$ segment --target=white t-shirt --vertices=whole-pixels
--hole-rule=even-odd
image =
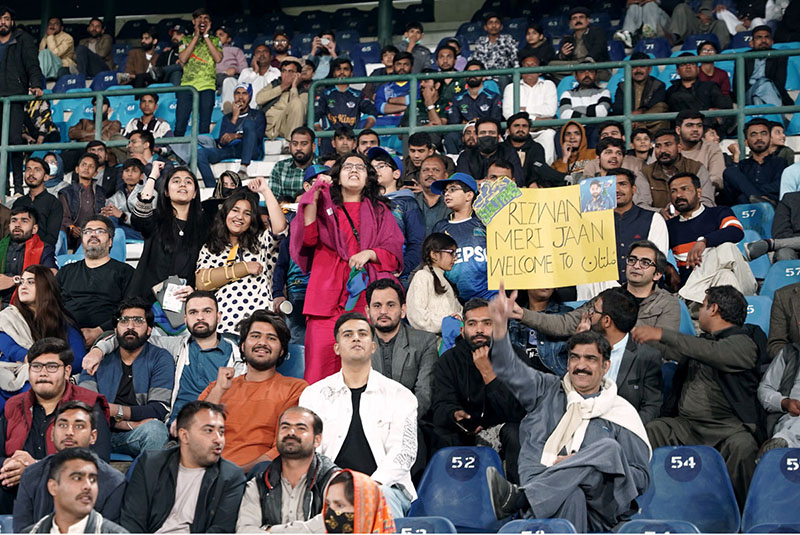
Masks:
[[[202,481],[206,468],[185,468],[179,464],[174,504],[166,520],[156,533],[190,533],[190,526],[194,520],[196,507]]]

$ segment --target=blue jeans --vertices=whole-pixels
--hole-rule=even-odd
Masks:
[[[392,516],[396,518],[401,517],[405,517],[410,508],[411,501],[400,488],[381,485],[380,489],[383,494],[387,504],[391,508]]]
[[[158,450],[163,449],[169,438],[168,430],[163,422],[156,420],[150,420],[127,432],[113,432],[111,436],[111,452],[129,455],[135,458],[143,451],[148,450]]]
[[[295,344],[304,344],[306,332],[306,324],[305,317],[303,313],[305,294],[295,294],[289,293],[287,298],[293,307],[293,311],[286,319],[291,335],[290,343]]]
[[[174,131],[175,137],[180,137],[185,135],[192,110],[192,97],[191,92],[185,91],[176,91],[177,104],[176,113],[176,121]],[[211,115],[214,107],[215,93],[213,89],[199,91],[199,134],[205,134],[210,132],[210,125]]]
[[[163,83],[169,83],[176,86],[180,85],[183,72],[182,65],[175,64],[164,67],[163,74]]]
[[[263,132],[258,132],[255,121],[247,120],[243,126],[243,137],[223,147],[215,148],[198,147],[198,168],[207,187],[215,187],[216,179],[209,164],[221,162],[223,160],[240,158],[243,166],[249,165],[254,157],[260,153],[259,146],[263,140]]]

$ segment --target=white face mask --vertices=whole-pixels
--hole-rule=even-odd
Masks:
[[[56,175],[58,171],[58,167],[56,164],[50,163],[49,166],[49,174],[50,176],[54,176]]]

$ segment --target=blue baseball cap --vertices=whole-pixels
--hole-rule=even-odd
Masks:
[[[345,311],[352,311],[354,307],[355,307],[360,296],[366,289],[369,283],[369,278],[365,269],[358,269],[352,268],[346,286],[349,296],[345,305]]]
[[[304,175],[304,182],[308,182],[316,177],[320,174],[329,171],[330,168],[327,166],[319,164],[315,164],[310,166],[305,170]]]
[[[449,182],[460,182],[472,191],[477,194],[478,190],[478,186],[476,180],[471,176],[465,173],[460,172],[456,172],[448,178],[436,181],[431,184],[431,190],[433,193],[441,195]]]
[[[369,149],[367,153],[367,156],[371,161],[377,157],[382,156],[388,157],[394,162],[401,174],[403,173],[403,167],[401,158],[394,154],[390,154],[388,151],[381,147],[377,146]]]

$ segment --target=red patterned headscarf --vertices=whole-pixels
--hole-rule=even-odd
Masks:
[[[347,469],[342,471],[351,474],[353,479],[354,495],[353,504],[354,508],[353,519],[353,533],[397,533],[393,517],[378,484],[365,474]],[[327,516],[328,506],[324,503],[322,512],[324,520]],[[328,531],[328,525],[325,530]]]

